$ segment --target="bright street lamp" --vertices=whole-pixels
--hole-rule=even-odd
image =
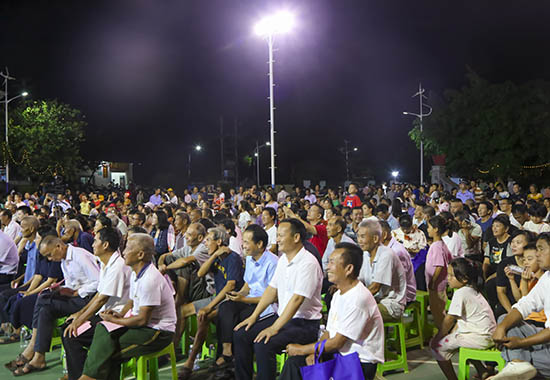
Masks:
[[[255,32],[258,36],[265,37],[268,43],[269,55],[269,59],[268,63],[269,69],[269,92],[270,114],[270,137],[271,159],[271,184],[274,189],[275,185],[275,143],[274,139],[275,135],[274,116],[274,96],[273,91],[274,87],[273,70],[273,45],[274,35],[287,33],[294,27],[294,17],[289,11],[282,11],[272,16],[264,18],[255,25]]]
[[[419,91],[412,96],[413,97],[419,96],[420,108],[420,112],[419,114],[408,112],[403,112],[403,115],[407,115],[414,116],[419,118],[420,128],[421,135],[422,134],[423,130],[423,117],[426,117],[432,114],[432,107],[428,105],[423,103],[423,99],[427,99],[428,98],[424,95],[425,89],[422,88],[421,84],[419,84]],[[424,152],[423,145],[422,136],[421,136],[420,145],[420,185],[424,184],[424,168],[423,170],[424,162]],[[427,113],[423,113],[424,107],[430,108]]]
[[[344,140],[345,147],[338,149],[345,155],[346,175],[346,181],[349,182],[349,153],[358,151],[358,148],[356,147],[351,148],[351,151],[348,145],[349,145],[349,141],[348,140]]]
[[[394,179],[394,181],[396,180],[399,174],[399,171],[392,171],[391,174]]]
[[[198,152],[202,151],[202,147],[201,145],[197,145],[191,150],[189,150],[188,157],[188,181],[190,181],[191,175],[191,165],[192,153],[194,149],[194,151]]]

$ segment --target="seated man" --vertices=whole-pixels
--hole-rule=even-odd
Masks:
[[[330,258],[328,266],[328,279],[337,286],[338,290],[334,295],[331,308],[328,315],[327,331],[320,337],[319,341],[326,340],[325,352],[329,353],[336,352],[345,355],[357,352],[362,366],[364,378],[368,380],[372,380],[376,373],[377,363],[384,363],[384,334],[383,321],[373,296],[363,284],[357,279],[363,260],[363,253],[357,245],[350,243],[338,243]],[[286,347],[289,358],[286,362],[280,377],[281,380],[301,380],[300,367],[314,363],[314,357],[315,343],[306,345],[290,344]]]
[[[33,328],[32,337],[27,347],[16,359],[7,365],[14,370],[14,375],[18,376],[46,368],[45,353],[49,350],[54,326],[56,319],[75,313],[84,307],[96,292],[99,274],[99,269],[94,256],[84,249],[65,244],[58,236],[46,236],[40,243],[40,251],[48,260],[60,262],[65,284],[40,295],[36,302],[33,315]]]
[[[82,227],[77,219],[72,219],[64,222],[64,228],[63,233],[61,236],[62,241],[66,243],[71,244],[74,246],[83,248],[92,253],[93,251],[92,245],[95,238],[90,234],[84,231],[82,231]]]
[[[537,260],[539,267],[546,271],[531,291],[512,306],[511,312],[499,318],[499,323],[493,335],[494,342],[502,351],[502,357],[506,360],[507,364],[503,370],[490,379],[501,380],[506,379],[525,380],[534,378],[537,374],[545,378],[550,378],[550,271],[550,233],[543,233],[538,236],[536,244],[537,252]],[[544,310],[546,320],[544,328],[524,321],[532,312],[538,312]]]
[[[400,320],[406,304],[406,294],[407,284],[404,271],[401,263],[398,257],[392,250],[392,249],[381,244],[382,230],[380,224],[376,221],[369,220],[361,223],[358,232],[358,242],[360,247],[364,253],[364,257],[359,278],[376,298],[383,320],[393,322]]]
[[[406,280],[406,300],[407,304],[416,300],[416,282],[414,270],[410,255],[406,248],[392,236],[391,226],[385,221],[379,221],[382,229],[382,235],[381,244],[392,249],[397,256],[403,268]]]
[[[204,243],[208,249],[209,258],[199,269],[198,276],[202,278],[208,273],[213,273],[215,281],[216,297],[207,305],[199,310],[197,317],[198,327],[195,337],[193,347],[178,376],[180,380],[184,380],[190,377],[196,357],[202,349],[202,345],[207,335],[209,323],[219,316],[217,334],[223,349],[223,357],[216,364],[222,364],[227,357],[229,362],[232,355],[232,331],[234,324],[221,322],[224,318],[223,311],[225,303],[221,303],[226,299],[227,294],[237,288],[241,288],[243,284],[243,264],[240,256],[229,249],[229,235],[223,227],[214,227],[209,229]]]
[[[213,299],[214,288],[212,275],[208,274],[202,278],[197,277],[198,269],[209,259],[208,250],[203,241],[206,235],[206,228],[200,223],[193,223],[189,225],[185,234],[186,244],[183,248],[174,251],[160,256],[158,265],[160,273],[166,273],[172,280],[175,284],[176,292],[176,300],[177,322],[174,337],[174,343],[177,344],[181,339],[182,334],[185,328],[185,321],[187,317],[195,314]]]
[[[19,256],[17,248],[14,242],[7,234],[0,230],[0,285],[6,284],[10,284],[13,279],[14,279],[17,272],[19,261]]]
[[[276,366],[275,355],[279,353],[290,343],[308,344],[314,342],[317,338],[321,313],[321,297],[322,275],[321,267],[314,256],[305,249],[303,243],[306,238],[306,231],[303,223],[297,219],[285,219],[279,224],[277,241],[279,248],[284,254],[278,261],[275,273],[252,315],[235,327],[234,340],[234,346],[236,369],[236,377],[240,380],[248,380],[253,378],[253,358],[255,354],[257,366],[257,380],[274,380],[276,376]],[[277,314],[260,320],[260,315],[275,301],[279,301]]]
[[[105,227],[96,233],[93,245],[94,255],[99,258],[101,267],[99,275],[99,280],[96,294],[84,308],[70,316],[67,320],[71,324],[63,331],[63,344],[65,349],[68,375],[68,380],[76,380],[81,376],[87,354],[87,350],[91,345],[97,323],[101,321],[99,313],[108,310],[120,313],[128,301],[130,284],[131,268],[125,265],[124,260],[118,251],[120,240],[119,234],[111,227]],[[82,332],[78,329],[88,321],[88,328]]]
[[[114,324],[115,329],[107,329],[106,325],[100,322],[96,326],[94,336],[85,363],[81,380],[100,379],[120,379],[120,363],[133,357],[145,355],[162,350],[172,342],[175,328],[176,318],[173,289],[169,283],[152,263],[153,258],[156,254],[153,238],[147,234],[135,233],[129,237],[123,255],[126,265],[132,268],[130,283],[130,299],[119,314],[111,309],[100,313],[100,317],[105,321]]]

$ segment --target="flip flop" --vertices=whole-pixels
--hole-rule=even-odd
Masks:
[[[20,376],[26,375],[35,372],[40,372],[45,370],[49,368],[46,364],[44,367],[36,367],[28,363],[21,367],[20,367],[13,371],[12,374],[17,377]],[[27,370],[26,372],[24,371]]]
[[[11,371],[13,371],[29,362],[29,359],[25,358],[23,354],[19,354],[16,358],[16,359],[9,362],[5,364],[5,367]],[[23,363],[20,365],[16,364],[19,362]]]
[[[231,364],[233,364],[233,356],[229,356],[223,355],[220,357],[223,359],[223,363],[219,364],[217,362],[214,362],[214,367],[217,368],[223,368]]]

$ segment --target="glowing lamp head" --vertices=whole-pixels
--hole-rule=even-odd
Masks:
[[[28,96],[28,92],[24,91],[26,92],[22,92],[21,96],[25,97]]]
[[[271,146],[271,144],[269,141],[264,144],[267,146]]]
[[[258,22],[255,27],[255,33],[259,36],[265,36],[277,34],[282,34],[287,33],[293,28],[294,24],[294,16],[290,12],[286,11],[282,11],[272,16],[267,17]]]
[[[202,150],[202,146],[198,145],[195,147],[196,152],[197,151],[201,151]]]
[[[357,152],[355,151],[358,151],[358,149],[359,148],[355,147],[354,146],[353,151]]]
[[[392,171],[391,175],[395,178],[399,175],[399,172],[397,171]]]

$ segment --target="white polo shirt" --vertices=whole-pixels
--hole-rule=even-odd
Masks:
[[[279,316],[283,313],[291,297],[295,294],[305,297],[304,301],[296,313],[292,318],[298,318],[310,320],[317,320],[321,319],[321,291],[323,275],[317,259],[303,247],[296,256],[289,262],[285,253],[279,258],[275,272],[269,286],[277,290],[279,308],[277,312]]]
[[[349,339],[339,351],[343,356],[357,351],[361,362],[372,363],[384,363],[384,335],[383,320],[376,303],[376,301],[368,289],[359,281],[357,285],[342,295],[339,289],[334,295],[328,317],[327,328],[330,338],[334,338],[337,332]]]
[[[391,248],[380,245],[376,252],[376,256],[371,264],[369,252],[364,252],[363,263],[359,276],[359,280],[363,282],[367,287],[374,282],[381,284],[380,289],[375,296],[376,300],[385,306],[392,317],[397,318],[402,315],[406,302],[406,291],[407,285],[404,270],[400,261],[397,255]]]
[[[124,308],[129,298],[130,280],[132,271],[130,267],[125,264],[124,260],[118,251],[117,251],[112,254],[106,266],[101,261],[100,263],[101,267],[99,275],[99,281],[97,291],[100,295],[109,296],[108,300],[98,312],[102,312],[106,310],[112,310],[119,312]]]
[[[164,331],[175,332],[176,318],[176,314],[173,288],[168,283],[166,279],[153,264],[148,264],[138,275],[133,270],[131,276],[130,294],[133,304],[132,315],[138,315],[139,311],[142,306],[153,306],[151,317],[146,326],[154,329]]]
[[[21,233],[21,228],[19,224],[13,219],[12,219],[9,224],[5,227],[4,231],[11,239],[15,241],[15,240]]]
[[[68,245],[65,259],[61,260],[61,267],[65,281],[64,286],[74,290],[78,290],[78,293],[81,298],[94,294],[97,290],[99,275],[99,265],[95,256],[83,248]]]

